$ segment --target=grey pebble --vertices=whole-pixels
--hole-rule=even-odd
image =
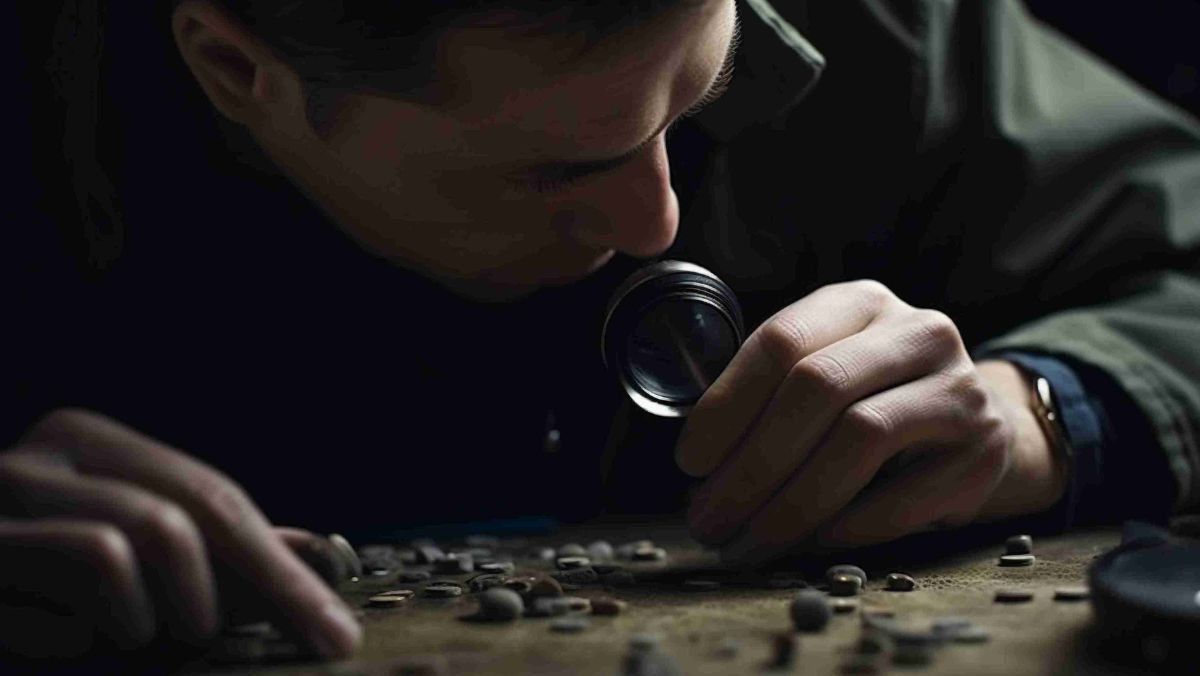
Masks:
[[[658,648],[662,641],[661,636],[650,633],[639,633],[631,636],[629,640],[629,649],[635,651],[643,651],[654,650]]]
[[[833,612],[837,614],[844,614],[851,613],[857,609],[859,605],[856,600],[845,598],[835,598],[830,601],[829,604]]]
[[[833,596],[855,596],[861,591],[863,583],[862,578],[856,575],[846,574],[835,574],[829,581],[829,593]]]
[[[444,575],[453,575],[469,573],[474,571],[474,564],[473,557],[468,554],[462,553],[451,553],[438,560],[434,561],[433,566],[436,573]]]
[[[635,552],[641,549],[647,549],[656,547],[651,540],[640,540],[622,544],[615,549],[615,553],[618,558],[629,560],[633,559]]]
[[[557,555],[553,548],[545,547],[541,547],[533,550],[529,553],[529,558],[542,561],[551,561],[555,559]]]
[[[451,598],[463,595],[463,587],[455,582],[438,581],[426,584],[422,591],[423,595],[430,598]]]
[[[510,561],[490,561],[483,563],[477,563],[476,570],[483,573],[506,574],[512,573],[515,569],[515,565]]]
[[[666,560],[667,554],[663,548],[655,547],[644,547],[634,551],[632,555],[632,560],[643,562],[656,562]]]
[[[363,573],[363,567],[357,553],[354,548],[344,536],[336,533],[332,533],[327,536],[328,540],[333,546],[347,566],[350,574],[355,577],[360,577]]]
[[[612,545],[606,541],[598,540],[588,545],[586,554],[594,561],[609,561],[613,559],[616,554]]]
[[[550,623],[550,630],[562,633],[578,633],[590,628],[590,623],[586,618],[577,616],[557,618]]]
[[[1000,589],[995,592],[994,601],[998,603],[1022,603],[1031,601],[1034,596],[1033,592],[1025,590],[1015,589]]]
[[[861,581],[861,586],[865,586],[868,581],[867,575],[863,569],[857,566],[848,564],[840,564],[832,566],[826,570],[825,579],[827,584],[832,584],[833,578],[838,575],[851,575],[859,577]]]
[[[1075,587],[1064,587],[1055,589],[1053,598],[1057,601],[1078,601],[1087,600],[1090,596],[1090,592],[1089,587],[1081,586]]]
[[[576,543],[568,543],[558,548],[557,553],[557,557],[571,557],[586,556],[587,552],[585,548],[581,545]]]
[[[563,570],[551,573],[551,577],[562,584],[581,585],[593,584],[599,581],[599,577],[595,570],[589,567]]]
[[[912,576],[902,573],[889,573],[886,578],[886,588],[891,591],[905,592],[914,590],[916,587],[916,581]]]
[[[1007,554],[999,557],[999,565],[1005,567],[1023,567],[1033,565],[1036,559],[1035,555],[1029,554]]]
[[[533,600],[532,607],[527,609],[527,614],[537,617],[541,617],[583,614],[588,614],[591,610],[591,602],[587,599],[579,597],[563,597],[540,597]]]
[[[957,643],[972,644],[984,643],[990,640],[991,636],[988,631],[980,627],[973,625],[956,632],[950,636],[950,640]]]
[[[828,623],[832,615],[832,611],[827,604],[823,594],[814,590],[802,590],[796,594],[790,605],[789,611],[794,626],[798,631],[811,632],[821,631]]]
[[[1033,554],[1033,542],[1031,536],[1022,534],[1012,536],[1006,539],[1005,544],[1005,553],[1010,555],[1029,554]]]
[[[676,660],[670,655],[656,647],[646,649],[630,647],[630,651],[623,657],[621,673],[624,676],[682,676],[684,672]]]
[[[432,564],[445,558],[445,553],[433,543],[426,541],[413,542],[413,547],[416,554],[416,562],[419,564]]]
[[[560,570],[570,570],[588,567],[591,565],[591,560],[585,556],[559,556],[556,561],[556,567]]]
[[[525,610],[524,603],[519,594],[509,589],[499,587],[486,590],[478,596],[479,606],[479,618],[490,621],[511,621],[521,617]]]
[[[955,616],[946,616],[935,619],[932,624],[932,631],[944,637],[950,637],[975,625],[967,618]]]

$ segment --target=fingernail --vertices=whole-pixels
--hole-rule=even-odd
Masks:
[[[337,658],[350,655],[358,648],[362,637],[362,631],[361,627],[344,606],[337,603],[331,603],[324,607],[321,614],[324,632],[315,638],[316,647],[322,656],[328,658]]]

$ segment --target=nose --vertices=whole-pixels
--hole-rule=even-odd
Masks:
[[[614,249],[635,257],[646,258],[660,254],[670,247],[676,235],[679,217],[678,201],[670,183],[670,172],[664,134],[660,134],[638,157],[576,196],[576,200],[556,216],[557,221],[567,224],[568,236],[593,247]]]

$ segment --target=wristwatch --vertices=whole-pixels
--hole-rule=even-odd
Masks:
[[[1056,463],[1056,467],[1064,481],[1065,486],[1069,481],[1074,468],[1074,456],[1072,447],[1066,433],[1052,388],[1048,379],[1032,371],[1020,364],[1015,364],[1024,376],[1030,388],[1030,406],[1051,447],[1051,451]]]

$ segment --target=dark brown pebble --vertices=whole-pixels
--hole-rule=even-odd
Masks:
[[[1031,554],[1012,554],[1010,555],[1002,555],[999,559],[999,565],[1005,567],[1026,567],[1034,564],[1036,557]]]
[[[1034,596],[1032,592],[1026,590],[1012,589],[1000,589],[995,592],[994,601],[998,603],[1019,603],[1028,602],[1032,600]]]
[[[1015,535],[1006,539],[1005,544],[1005,553],[1010,555],[1029,554],[1033,554],[1033,542],[1031,536],[1027,535]]]
[[[623,601],[606,597],[591,599],[591,611],[593,615],[608,616],[620,615],[626,609],[627,604]]]
[[[916,586],[916,582],[914,578],[906,574],[900,573],[892,573],[887,575],[886,580],[886,588],[891,591],[905,592],[914,590]]]
[[[855,596],[862,590],[862,578],[855,575],[845,574],[836,574],[829,581],[829,593],[833,596]]]
[[[1081,586],[1076,587],[1064,587],[1055,589],[1053,598],[1057,601],[1078,601],[1087,600],[1090,595],[1089,587]]]
[[[551,577],[564,584],[586,585],[595,583],[599,581],[599,577],[595,570],[589,567],[559,571],[551,573]]]
[[[561,585],[556,579],[546,576],[540,576],[533,580],[526,596],[531,599],[535,598],[554,597],[559,597],[563,596],[563,590]]]
[[[850,613],[857,609],[859,604],[856,600],[845,598],[836,598],[831,600],[829,604],[833,612],[839,614],[845,614]]]
[[[858,577],[861,581],[860,588],[866,585],[868,581],[865,571],[860,567],[848,564],[839,564],[828,568],[825,574],[825,580],[827,584],[832,584],[835,576],[842,575],[850,575]]]

